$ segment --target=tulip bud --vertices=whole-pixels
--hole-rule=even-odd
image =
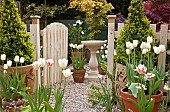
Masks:
[[[105,54],[109,53],[107,52],[109,51],[105,50]]]
[[[138,43],[138,40],[133,40],[133,47],[137,47]]]
[[[146,43],[144,42],[142,42],[140,46],[141,49],[145,49],[146,47]]]
[[[5,70],[8,69],[8,65],[6,64],[4,64],[4,68]]]
[[[12,65],[12,61],[10,59],[8,62],[7,60],[7,64],[10,68]]]
[[[24,57],[21,57],[20,59],[20,63],[24,63]]]
[[[153,40],[152,36],[148,36],[147,39],[147,43],[152,43],[153,41]]]
[[[46,62],[45,58],[40,58],[39,57],[38,62],[40,66],[40,67],[44,67]]]
[[[67,67],[68,61],[67,59],[63,58],[64,59],[59,59],[58,62],[60,67],[63,69]]]
[[[131,52],[131,50],[130,49],[126,49],[126,53],[128,56]]]
[[[159,48],[160,52],[165,52],[165,49],[166,51],[165,45],[159,45]]]
[[[147,49],[151,49],[151,47],[150,43],[147,43],[145,44]]]
[[[65,69],[67,70],[63,70],[62,72],[65,78],[66,76],[66,78],[73,74],[74,73],[70,71],[72,70],[68,69]]]
[[[4,60],[2,61],[6,60],[6,55],[5,54],[1,54],[1,60]]]
[[[159,54],[160,52],[160,51],[159,47],[154,46],[153,49],[156,54]]]
[[[52,66],[54,63],[53,59],[50,59],[46,60],[48,66]]]
[[[130,49],[129,48],[131,47],[131,43],[130,42],[126,42],[126,48]]]
[[[69,46],[72,48],[73,46],[72,42]]]
[[[20,60],[18,55],[16,55],[14,59],[15,62],[19,62]]]
[[[142,54],[146,54],[149,50],[147,49],[143,49],[142,52]]]

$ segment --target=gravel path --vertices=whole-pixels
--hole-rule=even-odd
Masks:
[[[67,84],[65,94],[64,96],[65,106],[64,112],[94,112],[98,111],[90,107],[90,104],[88,102],[87,95],[90,89],[89,85],[91,85],[89,84],[94,82],[97,83],[99,82],[95,81],[89,81],[85,80],[84,83],[74,83],[74,81],[73,80],[69,80],[68,82],[67,80]]]

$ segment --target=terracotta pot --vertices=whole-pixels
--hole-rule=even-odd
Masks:
[[[99,74],[103,75],[107,75],[106,74],[101,67],[101,65],[98,65],[98,70]]]
[[[137,102],[137,98],[135,98],[131,93],[130,95],[127,91],[127,88],[123,88],[125,89],[121,89],[121,96],[123,100],[125,107],[125,112],[131,112],[127,109],[130,109],[134,112],[139,112],[138,109],[129,99],[130,98],[135,101]],[[159,91],[157,95],[152,95],[151,97],[155,100],[154,103],[154,107],[152,111],[153,112],[157,112],[158,110],[159,105],[162,100],[163,93],[161,92],[163,91]],[[149,99],[149,96],[147,96],[147,99]]]
[[[71,56],[79,56],[77,55],[81,56],[81,60],[85,55],[85,52],[71,52]]]
[[[72,70],[73,74],[72,73],[74,81],[74,82],[81,83],[85,82],[84,81],[84,78],[86,70]]]
[[[18,66],[17,68],[18,72],[20,75],[25,74],[26,76],[25,81],[23,86],[26,87],[30,87],[30,89],[26,92],[30,92],[28,93],[32,94],[34,90],[34,85],[35,75],[33,73],[33,66],[32,65],[29,65],[25,66]],[[7,72],[9,75],[13,73],[16,73],[16,67],[8,67]],[[0,72],[4,73],[3,72],[3,66],[0,65]]]

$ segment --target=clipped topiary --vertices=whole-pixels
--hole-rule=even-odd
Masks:
[[[30,64],[33,62],[34,52],[33,46],[30,40],[30,36],[26,31],[25,24],[22,22],[17,10],[15,2],[12,0],[2,0],[2,11],[0,21],[0,54],[6,54],[7,59],[5,60],[14,60],[14,57],[17,55],[21,57],[24,57],[25,59],[24,65],[29,64]],[[3,64],[1,60],[0,62],[1,66]],[[15,63],[12,64],[15,65]]]
[[[138,40],[140,45],[142,41],[144,41],[146,42],[147,37],[150,36],[154,37],[155,35],[154,31],[150,27],[150,23],[146,17],[144,15],[144,7],[143,9],[144,4],[143,4],[142,0],[131,0],[131,3],[128,9],[129,10],[128,19],[125,25],[121,31],[119,37],[118,35],[116,51],[117,55],[115,57],[115,61],[122,64],[125,64],[125,60],[128,60],[128,57],[126,53],[126,42],[130,41],[131,43],[134,40]],[[141,56],[141,52],[137,52],[137,57],[139,57]],[[136,51],[141,51],[140,47],[138,47],[137,46]]]

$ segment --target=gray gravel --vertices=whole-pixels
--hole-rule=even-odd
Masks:
[[[65,93],[63,98],[63,102],[65,102],[65,105],[64,112],[96,112],[98,111],[93,108],[91,108],[91,106],[88,102],[88,100],[87,95],[90,89],[90,85],[91,83],[95,83],[99,84],[99,82],[97,81],[91,81],[85,80],[84,83],[75,83],[72,78],[73,77],[69,78],[68,77],[69,81],[68,79],[66,83]],[[50,101],[53,106],[55,102],[54,101],[54,97],[52,94]]]

